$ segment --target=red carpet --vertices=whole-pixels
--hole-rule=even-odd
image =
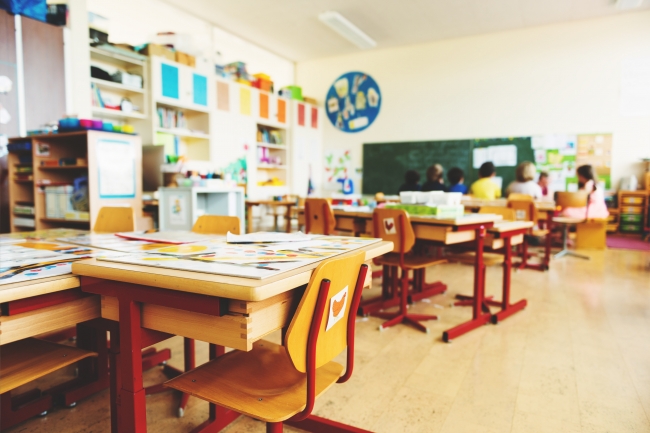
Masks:
[[[650,242],[643,241],[640,237],[631,237],[612,235],[607,235],[607,245],[609,248],[622,249],[637,250],[646,251],[650,251]]]

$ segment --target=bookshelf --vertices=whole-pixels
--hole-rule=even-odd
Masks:
[[[126,205],[134,208],[137,218],[141,217],[142,155],[140,138],[132,135],[97,131],[81,131],[65,133],[42,135],[8,139],[10,145],[23,143],[30,146],[30,150],[10,150],[8,155],[9,173],[9,195],[11,232],[39,230],[63,227],[90,229],[101,207]],[[73,209],[70,203],[70,194],[76,182],[80,188],[87,188],[87,210]],[[111,164],[110,158],[124,162],[129,157],[133,160],[133,164]],[[128,193],[122,195],[125,187]],[[80,201],[85,201],[83,193]],[[58,191],[51,188],[61,187]],[[126,174],[132,176],[127,179]]]

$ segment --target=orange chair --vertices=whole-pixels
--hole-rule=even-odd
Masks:
[[[240,234],[240,219],[235,216],[211,215],[201,215],[193,225],[192,232],[204,234],[226,235],[228,231],[234,234]],[[163,371],[168,377],[175,377],[195,368],[196,364],[195,355],[195,339],[184,338],[184,371],[165,364]],[[189,394],[184,393],[181,397],[177,412],[178,417],[183,417],[189,398]],[[147,394],[152,394],[162,392],[168,389],[161,384],[151,386],[146,389]]]
[[[576,192],[555,192],[555,200],[557,205],[560,210],[571,207],[579,208],[584,207],[585,209],[585,218],[579,218],[565,217],[559,216],[553,218],[553,224],[558,224],[562,226],[563,230],[562,236],[563,242],[563,246],[562,250],[554,255],[555,258],[560,258],[564,256],[571,256],[588,260],[591,258],[588,256],[577,253],[568,249],[568,230],[569,226],[585,222],[588,218],[588,194],[584,191],[580,191]]]
[[[233,351],[210,361],[191,371],[169,381],[165,385],[200,398],[217,405],[266,422],[266,431],[272,433],[283,432],[283,422],[301,429],[300,421],[306,420],[306,424],[321,423],[321,431],[331,431],[322,426],[329,421],[311,415],[316,399],[332,385],[345,382],[351,377],[353,371],[354,349],[355,312],[358,307],[368,267],[364,262],[363,252],[322,262],[314,271],[300,303],[287,331],[283,346],[263,340],[255,342],[251,352]],[[347,368],[332,360],[347,347]]]
[[[99,212],[94,224],[92,232],[102,233],[130,232],[135,230],[134,215],[134,210],[130,207],[102,207]]]
[[[511,198],[516,194],[511,194],[508,199],[508,206],[516,212],[516,220],[523,221],[532,221],[534,225],[529,231],[521,245],[520,253],[522,260],[517,266],[518,269],[524,269],[529,268],[544,271],[549,269],[551,249],[551,241],[550,230],[537,228],[538,220],[538,213],[536,205],[532,197],[523,194],[523,198]],[[528,243],[531,237],[537,238],[541,237],[545,237],[545,253],[541,265],[529,264],[528,261],[529,256],[528,249]]]
[[[329,235],[333,233],[336,225],[336,221],[331,207],[329,203],[326,199],[318,198],[307,198],[305,202],[304,212],[305,216],[305,231],[308,235],[309,233],[318,234]]]
[[[376,264],[390,267],[393,275],[397,275],[397,268],[401,269],[402,273],[399,281],[400,299],[398,313],[386,313],[382,312],[374,313],[375,316],[390,319],[379,326],[380,330],[402,323],[407,323],[422,331],[428,333],[428,329],[419,321],[430,320],[437,320],[437,316],[431,315],[408,314],[407,309],[409,282],[408,272],[414,270],[414,285],[424,284],[424,273],[427,267],[438,264],[446,263],[446,260],[435,259],[422,255],[411,254],[415,241],[415,235],[407,212],[399,209],[375,209],[373,215],[373,235],[384,240],[393,242],[394,246],[393,252],[375,259]],[[397,291],[398,287],[393,287],[393,294]]]

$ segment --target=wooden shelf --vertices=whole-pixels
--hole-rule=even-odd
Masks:
[[[154,130],[157,132],[170,134],[186,138],[202,139],[209,140],[210,138],[209,134],[197,132],[193,132],[188,130],[179,129],[163,128],[158,127]]]
[[[144,114],[139,112],[126,113],[119,110],[116,110],[99,107],[92,107],[92,112],[94,115],[118,118],[122,119],[126,118],[139,119],[145,119],[148,117]]]
[[[29,184],[33,183],[33,180],[22,180],[14,179],[12,180],[14,183],[23,184]]]
[[[184,111],[186,115],[194,113],[197,114],[206,114],[206,115],[210,113],[210,109],[207,107],[203,108],[199,106],[196,106],[187,104],[183,104],[179,102],[173,101],[165,101],[157,100],[156,105],[162,106],[168,108],[176,110]]]
[[[67,223],[71,224],[88,225],[90,224],[90,221],[84,220],[72,220],[66,219],[46,218],[42,218],[39,220],[43,222],[54,223]]]
[[[38,168],[42,170],[65,170],[84,169],[88,169],[87,165],[80,166],[82,165],[70,165],[68,166],[39,166]]]
[[[258,142],[256,146],[263,147],[272,149],[287,150],[287,146],[283,144],[283,145],[274,144],[261,142]]]
[[[90,57],[95,60],[112,63],[120,66],[124,68],[134,66],[144,66],[146,62],[146,59],[141,60],[117,53],[112,52],[93,47],[90,47]]]
[[[263,165],[258,165],[257,169],[268,170],[286,170],[288,166],[284,165],[269,165],[265,164]]]
[[[113,90],[117,90],[130,93],[139,94],[144,94],[146,89],[141,88],[137,88],[129,86],[124,85],[120,83],[90,77],[91,82],[97,85],[102,88]]]

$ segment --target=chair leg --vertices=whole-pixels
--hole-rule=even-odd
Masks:
[[[282,433],[283,431],[283,424],[282,422],[274,423],[267,422],[266,425],[266,433]]]
[[[568,250],[568,225],[564,224],[563,229],[562,235],[563,239],[562,241],[563,245],[562,250],[554,255],[554,258],[557,259],[566,256],[570,256],[579,258],[587,260],[591,260],[589,256],[584,255]]]
[[[402,272],[402,276],[400,282],[401,287],[399,311],[389,320],[383,323],[379,326],[379,330],[381,331],[389,327],[402,323],[413,325],[417,329],[426,333],[430,331],[418,321],[425,320],[438,320],[438,317],[434,315],[409,315],[407,311],[407,306],[409,285],[408,271],[403,269]],[[378,314],[380,317],[389,318],[387,314]]]

